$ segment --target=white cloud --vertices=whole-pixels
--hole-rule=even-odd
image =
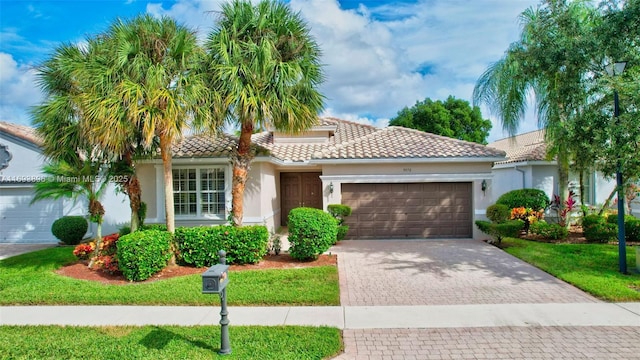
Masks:
[[[42,95],[35,85],[35,69],[27,65],[21,65],[16,62],[10,54],[4,53],[0,53],[0,120],[28,124],[30,121],[27,112],[28,108],[40,102]]]
[[[442,100],[451,95],[470,102],[475,81],[490,64],[500,58],[510,43],[516,40],[520,32],[517,16],[526,8],[537,4],[539,0],[489,0],[477,1],[455,0],[420,0],[414,3],[401,2],[395,3],[368,1],[356,9],[344,10],[337,0],[289,0],[290,6],[304,17],[310,26],[312,33],[322,48],[327,80],[320,88],[327,98],[325,114],[351,120],[384,126],[400,110],[428,97]],[[167,15],[198,30],[200,39],[204,39],[215,24],[215,14],[223,0],[180,0],[165,9],[162,3],[149,3],[146,10],[155,16]],[[489,141],[506,136],[501,130],[498,120],[482,107],[483,115],[492,120],[494,126]],[[534,130],[537,125],[533,113],[529,111],[521,126],[521,131]]]

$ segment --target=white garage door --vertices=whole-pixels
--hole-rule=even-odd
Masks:
[[[347,237],[360,238],[468,238],[472,238],[472,190],[471,183],[397,183],[383,184],[374,183],[370,184],[342,184],[342,202],[352,208],[352,215],[346,218],[346,224],[350,226]]]
[[[63,215],[63,211],[61,200],[43,200],[30,205],[33,195],[33,188],[0,188],[0,243],[57,243],[57,239],[51,234],[51,226],[54,221]]]

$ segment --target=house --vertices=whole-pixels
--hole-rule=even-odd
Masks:
[[[544,130],[536,130],[496,141],[487,146],[506,151],[507,160],[497,161],[493,167],[493,188],[494,202],[501,195],[514,189],[533,188],[543,190],[552,200],[554,195],[559,193],[558,165],[555,159],[547,159],[547,148],[544,138]],[[583,176],[585,192],[580,194],[579,174],[570,170],[569,177],[569,189],[575,192],[578,203],[580,196],[584,197],[585,203],[593,205],[598,204],[603,204],[616,186],[615,179],[607,179],[601,173],[593,171]]]
[[[292,135],[269,130],[252,136],[258,154],[253,161],[246,186],[243,224],[264,224],[273,231],[287,224],[287,215],[291,209],[302,206],[326,209],[329,204],[346,204],[353,208],[353,214],[346,220],[350,228],[347,238],[363,239],[390,238],[481,238],[481,234],[474,225],[475,219],[484,218],[486,207],[492,203],[493,195],[481,184],[491,182],[493,163],[505,160],[505,152],[490,147],[399,127],[379,128],[333,118],[322,118],[317,125],[302,134]],[[187,226],[221,224],[227,221],[231,197],[231,166],[229,159],[237,140],[225,134],[215,138],[202,135],[187,136],[173,146],[173,177],[176,226]],[[140,161],[135,167],[141,182],[143,199],[147,204],[147,222],[165,222],[162,165],[160,158]]]
[[[75,201],[70,199],[44,200],[31,204],[34,192],[34,183],[45,180],[45,176],[41,170],[45,160],[40,147],[43,142],[31,127],[8,122],[0,121],[0,243],[55,243],[59,241],[51,234],[51,225],[57,219],[65,215],[86,215],[86,205],[81,201]],[[116,231],[119,225],[129,221],[130,212],[123,196],[115,193],[113,186],[106,190],[109,195],[103,200],[107,212],[105,217],[104,228],[105,233]],[[88,236],[95,230],[90,227]]]

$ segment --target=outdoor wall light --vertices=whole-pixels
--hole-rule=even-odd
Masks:
[[[481,189],[483,193],[485,193],[487,189],[487,182],[486,180],[482,180],[481,185]]]
[[[333,194],[334,190],[334,186],[332,182],[329,185],[329,193],[332,194]]]

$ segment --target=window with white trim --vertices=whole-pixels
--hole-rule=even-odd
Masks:
[[[193,217],[219,217],[224,218],[226,209],[225,194],[225,169],[222,167],[208,168],[181,168],[173,169],[174,209],[176,216]]]

